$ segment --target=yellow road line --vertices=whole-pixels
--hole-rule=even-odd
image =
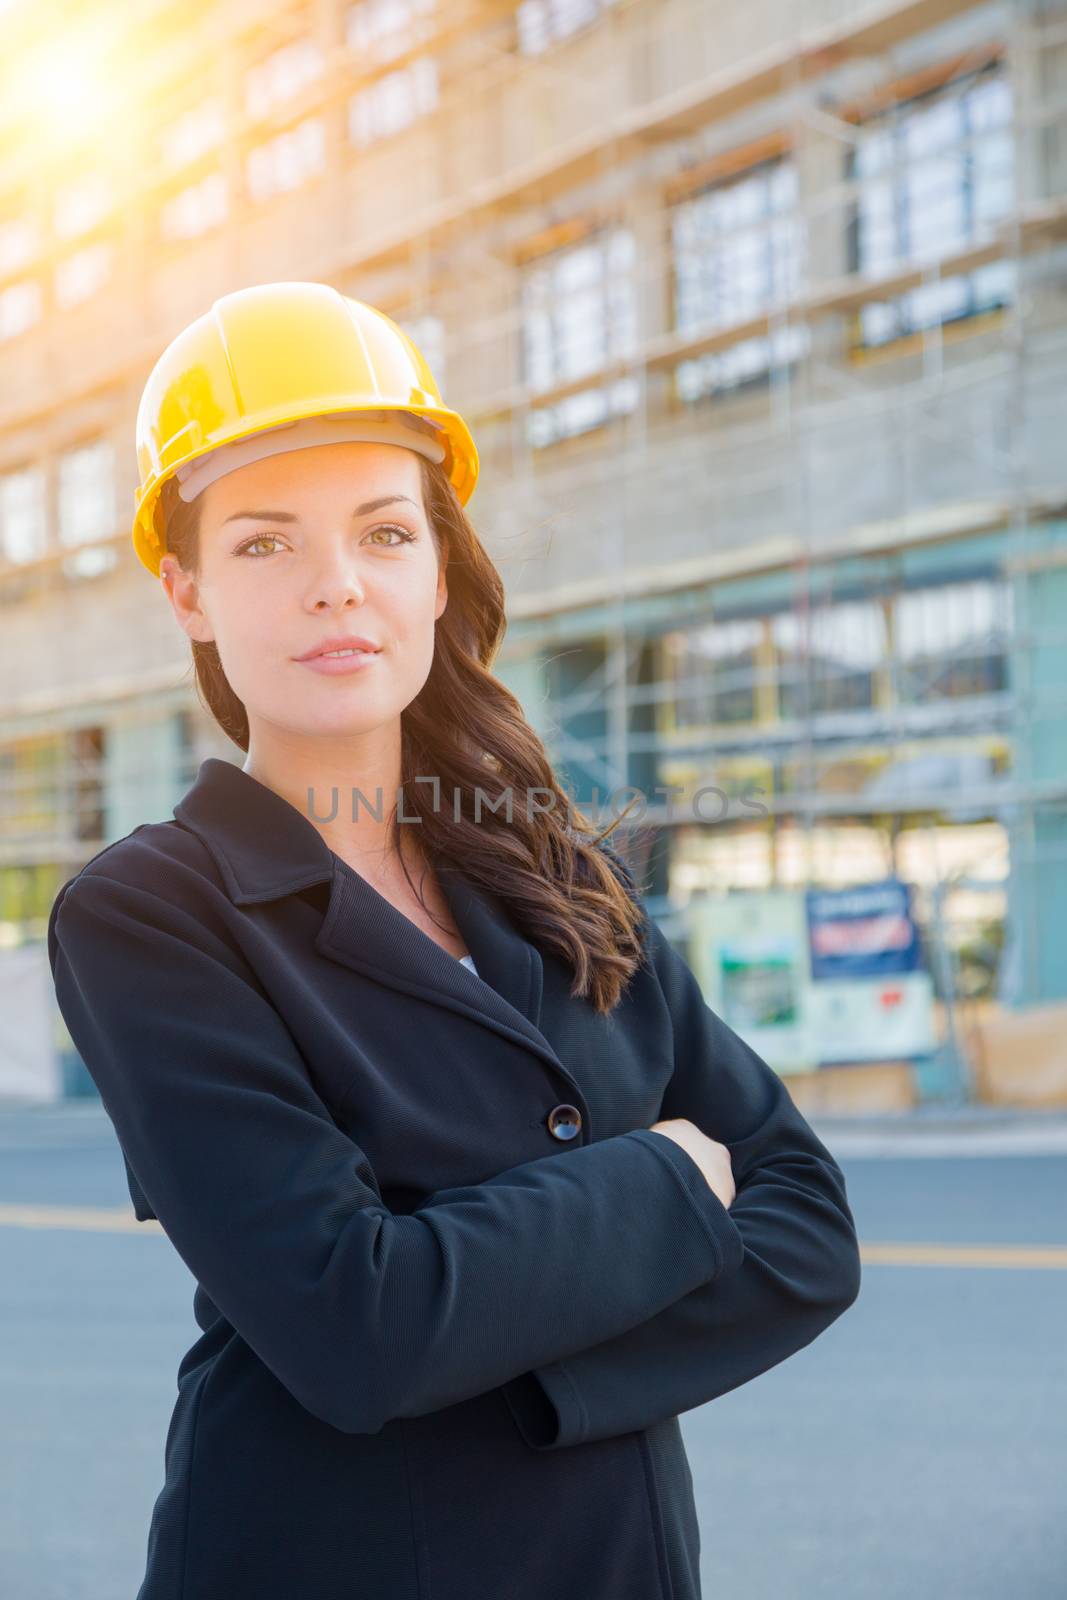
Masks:
[[[1067,1246],[1047,1245],[959,1245],[910,1242],[866,1244],[860,1243],[861,1263],[867,1265],[1040,1268],[1067,1270]],[[157,1220],[138,1222],[131,1209],[35,1205],[0,1204],[0,1226],[35,1228],[75,1229],[87,1231],[148,1233],[165,1236]]]
[[[137,1220],[132,1210],[124,1208],[106,1208],[34,1205],[0,1204],[0,1226],[71,1229],[108,1232],[143,1232],[164,1233],[159,1223],[153,1219],[142,1222]]]
[[[1066,1269],[1067,1265],[1067,1246],[1011,1245],[962,1245],[907,1243],[861,1244],[861,1263],[875,1265],[997,1267]]]

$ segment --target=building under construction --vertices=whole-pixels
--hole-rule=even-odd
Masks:
[[[477,439],[482,477],[468,510],[508,587],[510,627],[496,670],[519,697],[578,802],[601,824],[640,796],[627,847],[653,913],[682,940],[690,904],[704,892],[903,879],[913,885],[944,999],[1032,1012],[1067,998],[1067,8],[1058,0],[310,0],[93,6],[36,2],[0,11],[10,80],[0,116],[0,275],[1,931],[8,946],[43,937],[54,893],[91,855],[141,822],[166,818],[207,755],[237,755],[197,700],[187,641],[132,552],[135,407],[152,362],[177,331],[232,288],[282,279],[323,280],[384,310],[412,334]]]

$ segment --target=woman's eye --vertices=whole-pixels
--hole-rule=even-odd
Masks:
[[[413,542],[415,536],[399,526],[393,525],[383,525],[371,530],[367,537],[369,538],[378,533],[396,533],[399,537],[401,542]]]
[[[242,555],[249,551],[256,545],[264,543],[278,543],[278,537],[272,534],[262,534],[254,537],[238,548],[237,554]]]

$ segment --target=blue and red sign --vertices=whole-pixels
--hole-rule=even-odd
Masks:
[[[806,896],[812,979],[816,981],[834,979],[870,977],[913,972],[922,969],[921,947],[911,909],[910,886],[896,878],[839,890],[808,890]]]

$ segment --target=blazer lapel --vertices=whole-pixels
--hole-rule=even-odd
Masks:
[[[434,863],[439,883],[478,970],[477,975],[441,947],[329,848],[316,826],[290,802],[229,761],[207,757],[193,786],[173,810],[177,822],[197,833],[216,861],[231,899],[238,905],[268,902],[323,881],[330,885],[329,903],[314,943],[321,954],[402,993],[424,996],[526,1046],[565,1078],[577,1094],[581,1091],[540,1029],[544,969],[539,951],[514,926],[501,899],[469,881],[458,868]]]
[[[447,1008],[472,1017],[508,1037],[521,1040],[570,1079],[539,1026],[543,968],[539,952],[514,928],[496,897],[485,894],[460,874],[438,866],[438,880],[479,972],[475,974],[435,942],[338,857],[329,905],[315,943],[321,954],[364,973],[402,993],[425,995]]]

